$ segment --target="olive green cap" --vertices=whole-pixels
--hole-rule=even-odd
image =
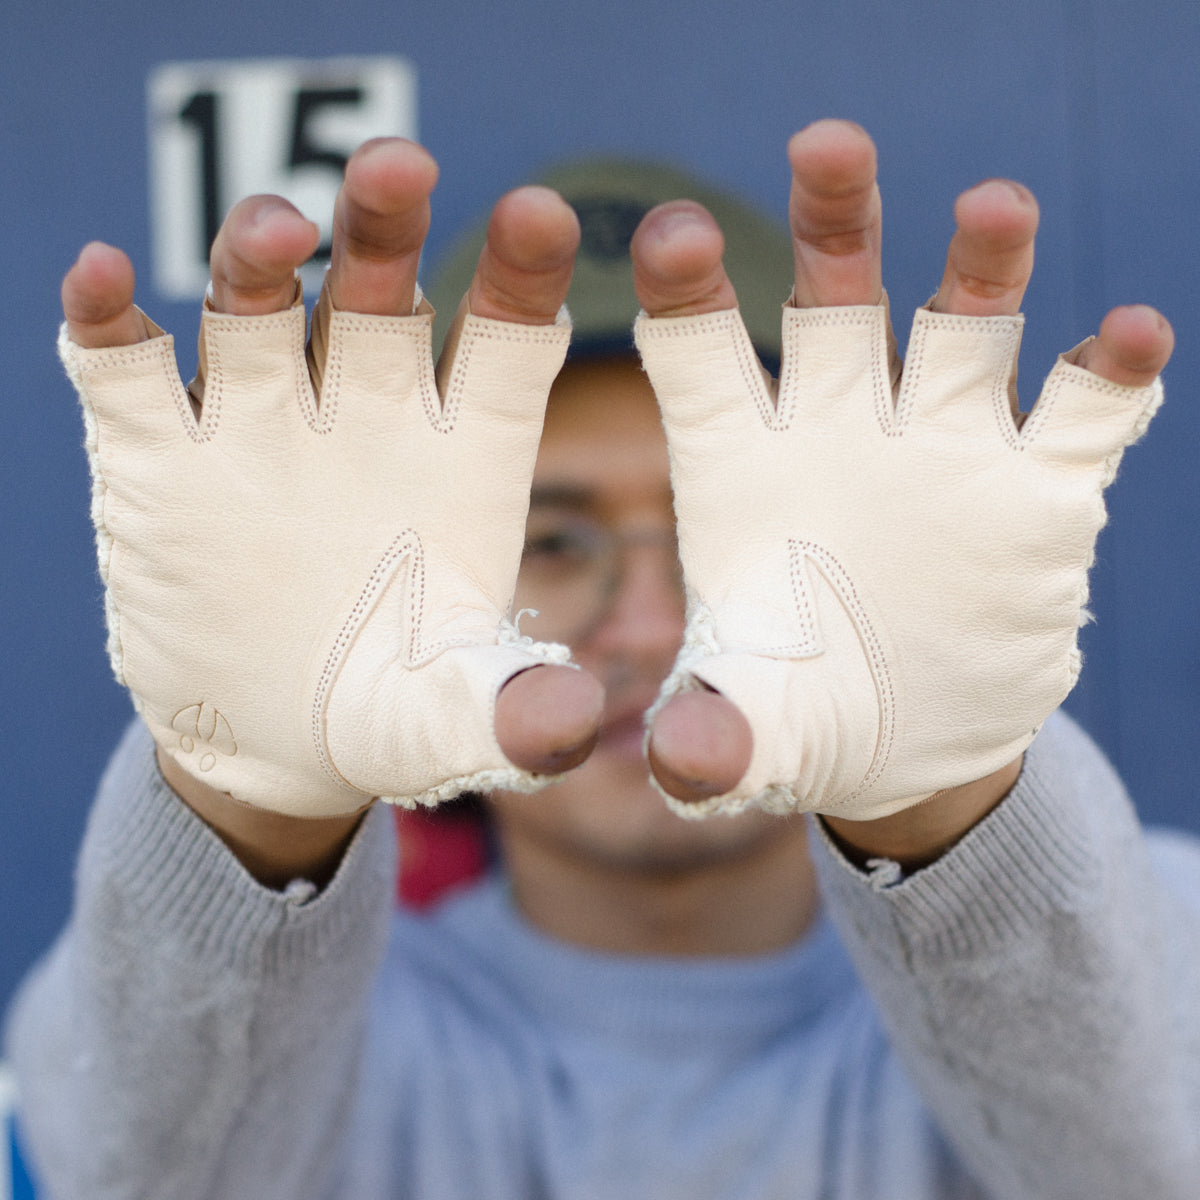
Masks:
[[[781,353],[781,308],[789,293],[793,271],[791,241],[786,229],[746,202],[678,170],[652,163],[608,158],[587,158],[556,165],[531,182],[554,188],[574,207],[581,224],[581,241],[567,303],[574,327],[572,354],[624,353],[632,348],[631,328],[638,311],[628,250],[631,237],[645,213],[661,202],[683,198],[696,200],[711,212],[725,235],[725,266],[737,293],[742,316],[754,344],[769,365],[777,364]],[[486,234],[486,221],[455,244],[437,265],[425,289],[437,312],[434,343],[439,345],[464,293],[468,289]]]

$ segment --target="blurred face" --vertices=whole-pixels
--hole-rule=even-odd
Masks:
[[[778,822],[759,813],[696,822],[676,817],[650,785],[643,747],[643,716],[672,665],[684,628],[684,601],[675,543],[667,448],[652,390],[635,359],[618,358],[568,364],[552,391],[533,482],[526,548],[514,608],[538,609],[538,617],[521,616],[520,630],[540,639],[568,642],[577,661],[605,685],[607,697],[601,737],[589,760],[560,783],[532,796],[501,793],[491,799],[502,840],[524,837],[593,865],[652,871],[675,871],[728,860],[757,847],[777,833]]]

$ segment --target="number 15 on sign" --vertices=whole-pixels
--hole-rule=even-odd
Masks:
[[[375,136],[417,137],[415,69],[404,59],[371,57],[321,60],[282,59],[163,64],[148,80],[152,245],[156,288],[168,298],[183,300],[201,297],[208,281],[208,248],[228,208],[241,197],[263,192],[283,195],[322,227],[322,247],[305,280],[307,291],[314,292],[327,257],[332,208],[347,157],[360,142]]]

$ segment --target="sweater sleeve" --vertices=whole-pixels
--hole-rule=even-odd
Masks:
[[[392,822],[379,805],[368,814],[332,883],[320,894],[302,880],[277,893],[253,882],[213,832],[177,798],[160,777],[149,736],[139,722],[126,736],[101,784],[80,857],[74,913],[62,937],[24,985],[10,1013],[7,1051],[19,1075],[21,1132],[39,1178],[41,1200],[140,1198],[167,1200],[323,1199],[336,1172],[357,1087],[367,1001],[386,939],[393,882]]]
[[[822,888],[833,919],[879,1009],[893,1044],[941,1127],[995,1200],[1127,1200],[1132,1196],[1174,1200],[1196,1197],[1200,1179],[1200,929],[1200,846],[1182,836],[1145,837],[1116,775],[1093,744],[1060,713],[1049,721],[1028,752],[1018,785],[1003,803],[940,860],[904,879],[896,863],[877,859],[861,872],[841,857],[827,835],[813,838]]]

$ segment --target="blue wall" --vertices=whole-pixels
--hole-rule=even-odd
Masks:
[[[55,6],[13,5],[7,13],[0,169],[6,275],[0,386],[3,523],[0,527],[0,700],[8,785],[0,818],[0,1002],[67,913],[72,863],[93,787],[130,707],[107,670],[78,413],[53,356],[59,278],[83,242],[96,236],[128,248],[143,280],[139,300],[188,347],[197,326],[195,308],[154,295],[149,261],[145,79],[161,62],[288,55],[401,54],[418,72],[420,136],[442,163],[431,254],[502,192],[556,157],[597,149],[663,156],[755,197],[783,217],[787,177],[783,146],[791,131],[819,115],[857,118],[877,137],[885,202],[886,276],[898,320],[937,286],[956,193],[986,175],[1012,175],[1033,186],[1043,205],[1043,223],[1022,363],[1026,404],[1056,353],[1091,332],[1109,305],[1136,299],[1158,304],[1174,321],[1181,342],[1168,376],[1168,401],[1145,443],[1129,455],[1110,499],[1115,515],[1101,542],[1084,679],[1070,705],[1114,756],[1147,818],[1200,828],[1191,794],[1200,763],[1200,623],[1194,610],[1200,412],[1191,385],[1200,365],[1193,327],[1200,253],[1197,241],[1200,9],[1185,3],[1052,0],[803,3],[567,3],[403,5],[376,0],[344,0],[335,23],[328,3],[213,0],[195,6],[65,0]]]

